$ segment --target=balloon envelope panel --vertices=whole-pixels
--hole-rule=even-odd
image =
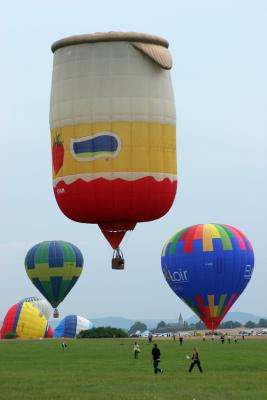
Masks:
[[[91,329],[95,327],[95,325],[90,321],[89,320],[77,315],[69,315],[64,318],[56,328],[54,331],[54,337],[69,337],[73,338],[77,336],[78,335],[80,331],[85,330]]]
[[[62,241],[47,241],[38,244],[31,248],[28,252],[25,259],[25,266],[27,274],[35,286],[49,302],[54,308],[63,300],[78,280],[83,268],[83,257],[81,251],[74,245],[70,243]]]
[[[51,327],[49,327],[47,319],[43,316],[40,316],[39,310],[32,305],[32,304],[28,302],[22,301],[12,306],[5,316],[3,324],[1,331],[1,338],[4,338],[7,333],[11,332],[16,332],[19,337],[24,338],[30,338],[51,337]]]
[[[163,247],[161,262],[164,275],[167,282],[171,288],[202,320],[208,328],[215,329],[233,304],[246,287],[252,275],[254,267],[254,255],[252,247],[249,241],[242,232],[231,226],[219,224],[199,224],[179,231],[170,238]]]
[[[49,320],[51,314],[50,307],[50,306],[47,300],[43,298],[39,297],[28,297],[22,300],[23,301],[30,302],[34,307],[38,309],[41,315],[44,315],[47,320]]]

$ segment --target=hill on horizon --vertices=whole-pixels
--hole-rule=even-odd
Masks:
[[[236,311],[238,312],[231,312],[227,313],[227,314],[222,321],[225,322],[229,321],[240,322],[241,324],[245,324],[246,322],[251,321],[255,323],[258,323],[260,318],[265,318],[249,313],[244,312],[240,312]],[[199,318],[196,316],[194,315],[192,316],[185,321],[190,324],[192,323],[195,323],[199,321]]]
[[[110,326],[123,329],[129,330],[134,323],[138,321],[143,323],[147,325],[148,329],[153,329],[157,326],[160,321],[164,321],[166,323],[177,323],[179,318],[175,319],[137,319],[135,320],[122,317],[106,317],[104,318],[91,318],[90,320],[95,323],[96,327],[105,326]],[[244,325],[246,322],[251,321],[258,324],[260,318],[265,318],[250,313],[240,312],[229,312],[223,320],[225,322],[230,320],[239,322]],[[189,318],[184,320],[189,324],[198,322],[199,318],[194,315]]]
[[[157,319],[129,319],[122,317],[112,317],[96,318],[89,318],[97,327],[109,326],[126,330],[129,330],[134,323],[138,321],[144,323],[148,329],[155,329],[160,321],[163,321],[167,324],[173,324],[178,322],[178,318],[176,319],[163,319],[165,318]],[[230,320],[239,322],[244,325],[246,322],[251,321],[258,324],[260,318],[264,318],[267,319],[266,317],[261,317],[254,314],[242,312],[229,312],[223,320],[223,322],[230,321]],[[193,314],[192,316],[184,320],[189,324],[198,322],[199,318]],[[50,320],[49,323],[54,330],[60,322],[62,318],[55,320]],[[1,327],[3,322],[1,320],[0,327]]]

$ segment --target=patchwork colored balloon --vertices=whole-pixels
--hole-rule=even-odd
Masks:
[[[109,32],[75,36],[62,39],[53,44],[54,62],[51,93],[50,122],[53,169],[53,184],[55,197],[61,211],[69,218],[78,222],[98,224],[104,235],[114,249],[118,247],[126,232],[133,229],[137,222],[144,222],[157,219],[166,214],[172,205],[175,197],[177,186],[175,126],[176,122],[174,97],[170,74],[172,62],[166,39],[151,35],[136,33]]]
[[[5,338],[8,333],[13,332],[17,334],[21,338],[34,338],[51,337],[53,336],[53,332],[52,328],[48,325],[48,321],[44,316],[40,314],[39,310],[35,307],[28,301],[21,301],[10,308],[5,317],[3,323],[1,330],[1,338]]]
[[[68,337],[73,338],[75,337],[83,330],[93,329],[96,326],[90,321],[80,316],[76,315],[69,315],[64,318],[56,328],[54,331],[54,337]]]
[[[254,254],[251,244],[244,234],[232,226],[221,224],[199,224],[181,230],[174,234],[166,243],[163,248],[161,260],[162,270],[167,282],[176,295],[184,301],[199,317],[209,329],[216,329],[230,308],[238,298],[245,288],[250,280],[254,269]]]
[[[33,284],[48,301],[54,309],[61,303],[76,283],[82,273],[83,265],[83,257],[81,251],[74,245],[70,243],[62,241],[46,241],[33,246],[27,253],[25,260],[25,265],[26,271]]]

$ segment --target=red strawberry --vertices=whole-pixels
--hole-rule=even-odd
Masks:
[[[61,138],[61,134],[59,132],[55,137],[52,149],[52,157],[55,174],[57,174],[63,164],[64,154],[64,149],[63,142]]]

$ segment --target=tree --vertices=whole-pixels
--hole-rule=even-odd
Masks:
[[[256,323],[253,322],[253,321],[250,321],[246,322],[244,326],[247,328],[251,328],[249,329],[254,328],[256,327]]]
[[[195,325],[195,330],[201,330],[205,329],[205,326],[203,322],[202,321],[198,321]]]
[[[267,320],[263,318],[260,318],[258,325],[258,327],[266,328],[267,326]]]
[[[224,329],[232,329],[237,328],[242,326],[242,324],[237,321],[228,321],[220,323],[219,328]]]
[[[232,327],[233,328],[237,328],[242,326],[242,324],[240,322],[236,321],[234,321]]]
[[[137,331],[141,331],[142,332],[146,330],[147,330],[147,328],[146,324],[142,323],[138,321],[134,323],[130,328],[128,332],[130,335],[136,333]]]
[[[156,329],[160,329],[159,330],[165,327],[166,327],[166,323],[164,321],[160,321],[158,324]]]

